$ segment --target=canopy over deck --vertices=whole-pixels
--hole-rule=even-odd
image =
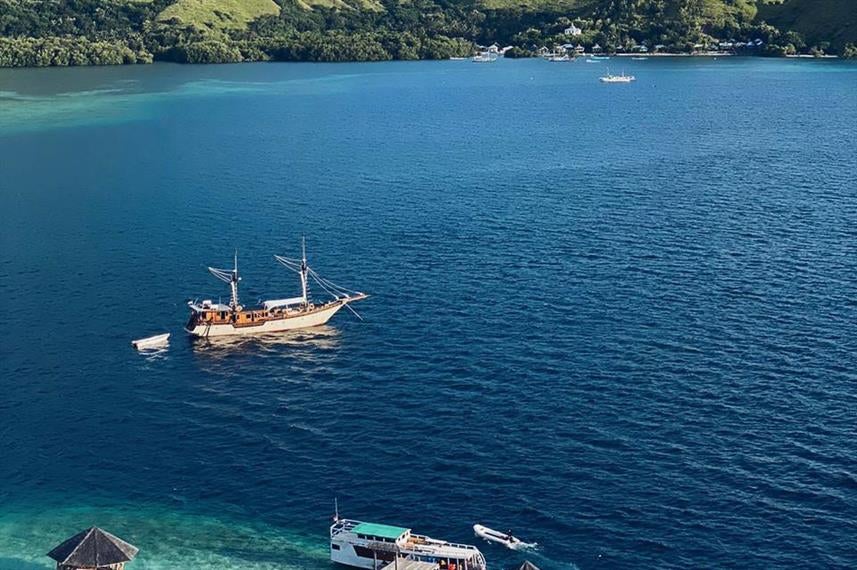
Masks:
[[[306,302],[306,299],[303,297],[292,297],[294,298],[279,299],[264,301],[263,304],[264,309],[269,311],[275,308],[302,304]]]
[[[356,525],[351,532],[368,536],[396,540],[404,534],[410,531],[410,529],[383,524],[369,523],[363,523]]]

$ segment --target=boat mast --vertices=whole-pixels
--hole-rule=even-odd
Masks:
[[[307,305],[308,301],[308,268],[306,256],[305,235],[302,239],[302,257],[300,271],[302,290],[302,301],[303,305]]]
[[[240,279],[238,275],[237,252],[236,248],[234,256],[234,268],[232,273],[232,277],[230,282],[231,294],[231,301],[230,305],[233,311],[237,311],[238,309],[239,298],[238,297],[238,282]]]

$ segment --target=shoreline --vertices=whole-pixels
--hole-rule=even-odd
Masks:
[[[618,57],[643,57],[647,58],[664,57],[742,57],[753,58],[776,59],[843,59],[841,56],[824,54],[824,55],[799,54],[779,56],[780,57],[746,54],[737,54],[729,52],[698,52],[694,53],[657,53],[653,54],[617,53],[612,55]],[[591,54],[585,54],[586,57],[591,57]]]
[[[310,64],[350,64],[354,63],[431,62],[470,61],[473,55],[461,58],[429,59],[347,60],[339,61],[289,60],[247,60],[238,62],[190,63],[162,60],[157,60],[150,62],[145,62],[114,64],[68,65],[22,66],[0,66],[0,70],[47,69],[67,69],[76,68],[80,69],[114,67],[127,67],[159,65],[198,66],[213,66],[275,63]],[[579,54],[577,58],[603,57],[660,59],[677,58],[708,58],[715,59],[720,57],[773,60],[783,59],[818,60],[832,60],[851,61],[838,55],[822,55],[800,54],[780,56],[745,55],[726,52],[702,52],[700,53],[665,53],[649,54],[627,53],[601,54]],[[538,56],[515,58],[498,57],[497,59],[522,60],[537,60],[542,58]]]
[[[740,57],[733,53],[729,52],[696,52],[692,53],[620,53],[612,54],[618,57],[690,57]],[[747,57],[766,57],[759,55],[748,55]]]

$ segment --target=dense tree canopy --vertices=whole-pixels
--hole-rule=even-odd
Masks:
[[[516,46],[508,54],[513,57],[527,57],[543,46],[550,48],[571,41],[588,46],[598,44],[608,51],[646,45],[669,51],[689,51],[727,41],[745,45],[750,40],[756,42],[746,49],[760,55],[782,55],[801,51],[816,53],[832,49],[848,56],[856,55],[854,45],[808,45],[800,35],[758,21],[754,0],[595,0],[591,2],[546,2],[492,10],[475,0],[383,0],[369,7],[364,0],[337,0],[336,7],[308,6],[300,0],[279,0],[280,14],[259,16],[241,29],[219,29],[159,16],[165,8],[179,0],[130,1],[126,0],[0,0],[0,66],[92,65],[146,63],[157,59],[188,63],[207,63],[276,60],[291,61],[372,61],[394,59],[441,59],[472,54],[475,45],[496,43]],[[562,31],[574,22],[584,33],[569,39]]]

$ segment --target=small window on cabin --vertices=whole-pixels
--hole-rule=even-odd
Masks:
[[[332,544],[331,546],[333,550],[340,550],[340,546],[336,544]]]

